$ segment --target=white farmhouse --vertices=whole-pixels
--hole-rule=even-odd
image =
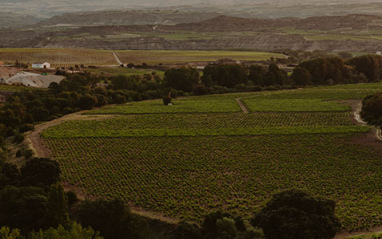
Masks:
[[[32,68],[37,68],[42,69],[49,68],[51,67],[50,63],[46,62],[35,62],[37,63],[32,63]]]

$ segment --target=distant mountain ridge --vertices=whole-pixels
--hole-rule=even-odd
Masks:
[[[195,23],[179,24],[173,28],[179,30],[183,29],[206,32],[211,31],[256,31],[264,29],[289,27],[306,30],[312,29],[325,31],[343,28],[361,29],[365,28],[374,29],[382,29],[382,16],[351,14],[352,15],[340,16],[330,16],[310,17],[305,19],[293,18],[268,19],[252,18],[242,18],[222,15],[218,17]]]
[[[65,21],[49,21],[44,24],[55,24],[48,27],[40,22],[40,27],[32,28],[28,30],[1,30],[0,47],[78,48],[113,49],[130,50],[225,50],[234,49],[268,51],[288,49],[308,51],[320,50],[327,51],[375,52],[381,51],[382,27],[382,16],[362,15],[331,16],[311,17],[303,19],[295,18],[264,19],[256,18],[243,18],[211,14],[210,19],[197,22],[182,23],[174,25],[158,24],[159,22],[168,23],[166,14],[158,13],[152,15],[148,12],[138,12],[140,17],[134,18],[134,13],[122,21],[115,12],[105,15],[105,19],[98,23],[95,15],[70,14],[66,22],[76,24],[77,20],[72,16],[79,16],[79,19],[88,19],[83,26],[67,27],[57,27],[57,23]],[[173,16],[172,21],[176,19],[186,20],[195,19],[192,13],[184,17],[177,15]],[[147,25],[136,25],[138,18],[142,23],[142,19],[146,22],[156,21]],[[117,16],[121,21],[115,22],[113,16]],[[133,21],[135,25],[123,25]],[[146,17],[141,19],[142,13]]]
[[[71,25],[72,26],[85,26],[124,25],[174,25],[180,23],[186,23],[203,21],[218,16],[218,13],[203,13],[188,11],[173,11],[135,10],[118,11],[116,10],[109,10],[105,11],[86,12],[72,13],[68,13],[56,16],[42,21],[37,24],[37,26]]]

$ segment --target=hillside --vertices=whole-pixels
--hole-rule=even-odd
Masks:
[[[58,15],[40,22],[36,25],[41,26],[53,26],[57,25],[76,26],[93,26],[116,25],[137,25],[156,24],[173,25],[179,23],[200,22],[218,16],[218,13],[202,13],[186,11],[139,11],[137,10],[121,11],[114,10],[116,11],[99,11],[91,12],[69,13]]]
[[[34,24],[40,21],[41,19],[28,15],[23,14],[19,14],[10,12],[0,12],[0,28],[15,28]]]
[[[69,14],[52,18],[51,21],[44,21],[34,28],[27,30],[1,30],[0,34],[4,37],[0,38],[0,47],[12,47],[75,48],[79,47],[101,49],[129,50],[226,50],[239,49],[263,51],[270,51],[288,49],[311,51],[317,50],[330,51],[366,52],[373,53],[381,50],[380,45],[382,38],[382,16],[364,15],[331,16],[311,17],[303,19],[295,18],[264,19],[254,18],[243,18],[228,16],[218,16],[214,17],[215,13],[207,15],[187,13],[173,12],[169,13],[161,12],[128,11],[120,12],[121,16],[113,12],[107,12],[102,20],[96,21],[99,13]],[[182,23],[171,25],[176,21],[196,21],[199,17],[203,21]],[[149,22],[152,24],[137,25]]]

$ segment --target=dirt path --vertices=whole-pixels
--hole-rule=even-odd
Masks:
[[[118,65],[122,65],[123,64],[120,60],[116,53],[114,52],[111,53],[114,55],[116,62],[117,60]]]
[[[361,109],[362,111],[362,102],[359,102],[355,110],[354,111],[354,118],[359,124],[363,125],[367,125],[368,124],[364,121],[362,119],[360,115]],[[382,136],[381,129],[379,129],[375,127],[374,126],[372,132],[375,131],[375,135],[377,139],[382,140]]]
[[[237,103],[240,107],[242,109],[243,113],[247,114],[248,112],[248,110],[245,106],[241,100],[241,98],[237,98],[235,99]]]
[[[379,226],[372,228],[368,231],[352,232],[351,233],[347,232],[342,233],[335,236],[334,239],[344,239],[346,238],[359,236],[368,235],[375,233],[379,233],[382,232],[382,226]]]

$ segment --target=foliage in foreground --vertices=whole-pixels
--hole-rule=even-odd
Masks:
[[[363,104],[361,114],[362,118],[370,124],[375,126],[382,127],[382,92],[379,93],[374,95],[367,96],[362,102]]]
[[[0,239],[22,239],[26,238],[31,239],[102,239],[98,232],[95,231],[89,227],[88,228],[84,228],[78,223],[75,222],[70,225],[68,229],[65,229],[61,224],[56,228],[50,228],[46,230],[41,230],[41,229],[37,232],[33,231],[29,233],[27,237],[22,236],[19,229],[11,229],[8,227],[2,227],[0,230]]]
[[[314,197],[305,192],[300,190],[292,189],[274,195],[272,199],[266,204],[266,207],[256,214],[251,223],[254,226],[262,228],[267,239],[304,239],[308,238],[317,239],[326,239],[333,238],[341,228],[341,224],[339,220],[335,215],[335,202],[327,199]]]
[[[100,239],[104,238],[100,236],[98,232],[96,232],[91,228],[90,227],[86,228],[82,227],[79,223],[74,222],[70,227],[69,229],[65,229],[62,225],[59,225],[58,228],[50,228],[44,231],[41,230],[37,232],[33,232],[29,235],[28,239]]]

